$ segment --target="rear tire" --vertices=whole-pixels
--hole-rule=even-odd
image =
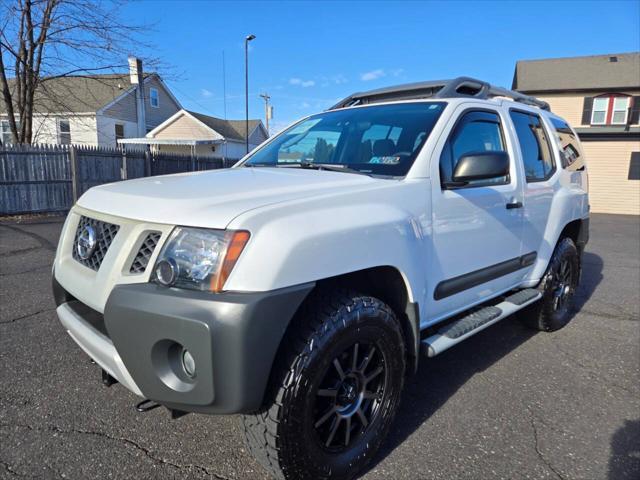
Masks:
[[[564,327],[571,319],[573,312],[573,305],[574,295],[578,285],[580,273],[580,255],[572,239],[567,237],[561,239],[556,247],[546,272],[538,287],[542,294],[542,299],[523,311],[524,319],[528,326],[537,330],[550,332]]]
[[[405,372],[405,349],[401,328],[393,311],[379,299],[350,292],[333,292],[326,295],[315,294],[302,308],[283,341],[284,352],[280,352],[271,381],[268,405],[254,414],[241,416],[242,429],[247,446],[258,461],[276,479],[351,479],[364,469],[380,446],[390,427],[399,403]]]

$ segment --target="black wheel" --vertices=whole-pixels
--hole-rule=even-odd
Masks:
[[[272,379],[272,393],[268,403],[260,412],[242,417],[243,432],[248,448],[265,468],[277,479],[350,479],[363,469],[375,454],[388,431],[399,403],[405,372],[405,348],[400,326],[394,312],[378,299],[353,293],[333,293],[326,295],[317,295],[306,303],[284,341],[286,351],[280,358]]]
[[[573,311],[573,298],[578,285],[580,273],[580,257],[574,242],[569,238],[563,238],[559,242],[555,250],[546,273],[538,287],[543,295],[542,299],[531,306],[524,313],[527,324],[533,328],[543,331],[554,331],[563,327],[570,321]]]

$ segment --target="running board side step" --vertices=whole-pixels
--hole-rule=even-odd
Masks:
[[[507,297],[501,302],[492,306],[487,306],[475,311],[441,328],[438,332],[422,341],[422,352],[429,357],[433,357],[503,319],[539,300],[542,296],[541,292],[535,289],[523,289]]]

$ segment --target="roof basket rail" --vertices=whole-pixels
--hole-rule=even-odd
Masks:
[[[530,96],[525,95],[518,92],[500,87],[493,86],[487,82],[469,77],[459,77],[451,80],[420,82],[384,88],[350,95],[333,106],[328,110],[333,110],[350,106],[378,103],[386,101],[403,100],[426,98],[462,98],[487,99],[497,97],[505,97],[517,102],[537,107],[546,110],[550,110],[548,103]]]

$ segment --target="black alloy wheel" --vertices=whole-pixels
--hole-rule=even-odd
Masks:
[[[375,421],[380,412],[381,402],[384,396],[386,380],[386,363],[382,352],[373,344],[356,342],[335,358],[316,391],[316,399],[313,418],[314,426],[319,441],[328,450],[334,452],[344,451],[364,433],[369,425]]]
[[[575,275],[570,258],[565,257],[561,259],[558,269],[554,274],[553,284],[551,288],[553,292],[553,311],[563,314],[569,306],[575,292],[575,286],[573,280],[574,275]]]
[[[538,287],[542,294],[542,298],[524,310],[522,315],[528,326],[541,331],[556,331],[570,322],[573,312],[574,298],[578,285],[580,274],[580,256],[577,248],[571,238],[566,237],[559,240],[548,266],[547,270]]]

